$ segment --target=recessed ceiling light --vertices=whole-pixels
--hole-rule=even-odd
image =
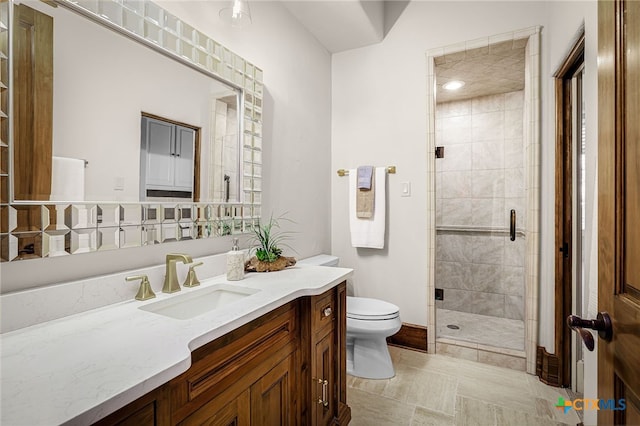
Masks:
[[[455,80],[457,81],[452,81],[445,83],[442,87],[447,90],[451,90],[451,91],[459,89],[465,85],[465,82]]]

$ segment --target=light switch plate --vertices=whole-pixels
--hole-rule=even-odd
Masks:
[[[120,191],[124,190],[124,177],[120,176],[116,176],[114,180],[114,190]]]
[[[410,197],[411,195],[411,183],[409,182],[401,182],[401,196],[404,197]]]

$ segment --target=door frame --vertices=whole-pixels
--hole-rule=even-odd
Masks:
[[[468,41],[458,44],[431,49],[426,52],[427,72],[427,192],[428,239],[427,262],[427,330],[427,349],[428,353],[436,353],[435,259],[436,236],[435,223],[436,209],[435,168],[435,117],[436,107],[435,86],[436,82],[435,69],[435,58],[448,54],[458,53],[499,42],[527,38],[525,77],[527,83],[525,87],[529,102],[525,106],[527,115],[523,129],[525,135],[524,148],[526,153],[525,162],[525,185],[527,214],[525,228],[526,241],[525,266],[524,327],[524,338],[526,365],[526,371],[531,374],[536,374],[536,363],[539,322],[538,318],[540,278],[540,163],[541,144],[540,139],[540,71],[541,26],[533,26],[521,30]]]
[[[573,124],[572,80],[575,75],[584,65],[585,36],[584,28],[563,62],[554,74],[556,123],[555,180],[555,284],[554,330],[555,356],[557,358],[558,372],[543,378],[546,383],[556,386],[571,386],[571,329],[566,326],[566,317],[572,313],[573,283],[573,189],[573,136]]]

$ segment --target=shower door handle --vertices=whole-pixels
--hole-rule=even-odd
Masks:
[[[515,209],[511,209],[510,214],[510,239],[511,241],[515,241],[516,237],[516,213]]]

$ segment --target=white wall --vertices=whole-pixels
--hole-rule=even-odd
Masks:
[[[89,163],[85,171],[85,201],[138,201],[140,197],[140,127],[141,111],[202,128],[201,137],[203,142],[209,141],[210,119],[210,96],[228,88],[205,75],[163,56],[140,44],[112,32],[65,8],[52,8],[40,1],[24,3],[54,18],[54,97],[53,154],[57,156],[86,159]],[[121,190],[114,190],[116,178],[121,178],[124,184]]]
[[[597,289],[597,173],[597,3],[593,1],[545,2],[411,2],[381,44],[335,54],[333,60],[332,169],[353,167],[364,164],[398,165],[398,175],[389,175],[387,245],[383,251],[363,251],[351,248],[348,233],[346,180],[335,177],[332,184],[332,252],[341,257],[342,265],[356,269],[352,285],[357,295],[383,298],[399,305],[404,322],[427,325],[426,301],[427,224],[426,217],[426,84],[427,78],[425,54],[428,49],[542,24],[541,67],[542,127],[540,319],[539,343],[553,353],[554,271],[554,176],[555,146],[553,74],[571,47],[576,33],[584,21],[586,34],[587,171],[587,250],[589,262],[585,305],[590,316],[595,316]],[[596,397],[596,356],[587,354],[585,366],[585,397]],[[400,198],[400,182],[412,183],[412,198]],[[595,412],[586,412],[585,423],[595,423]]]
[[[332,252],[341,257],[341,265],[356,268],[353,280],[353,290],[357,295],[382,298],[399,305],[403,322],[427,325],[427,181],[427,152],[426,147],[427,119],[427,73],[425,52],[430,49],[538,25],[546,26],[547,21],[545,4],[537,2],[410,2],[382,43],[337,54],[333,56],[332,169],[353,167],[366,164],[383,165],[398,165],[397,174],[388,176],[388,211],[387,244],[384,250],[364,250],[351,248],[348,232],[346,180],[335,177],[332,184]],[[412,197],[400,197],[401,182],[411,182]],[[543,28],[543,53],[547,42]],[[542,87],[546,88],[548,81],[542,81]],[[542,67],[547,67],[543,54]]]
[[[160,3],[195,27],[264,70],[265,92],[263,122],[264,144],[263,216],[278,215],[288,211],[288,217],[297,223],[288,228],[298,231],[289,243],[298,252],[293,254],[301,258],[330,250],[330,158],[331,56],[290,14],[279,2],[251,2],[253,21],[251,26],[241,29],[233,28],[219,21],[218,12],[224,2],[181,1]],[[230,237],[174,243],[152,247],[125,249],[57,258],[6,263],[1,266],[2,291],[6,292],[18,289],[43,285],[99,274],[109,273],[162,263],[165,253],[179,251],[196,256],[227,251],[231,246]]]
[[[234,28],[218,21],[219,8],[228,6],[228,2],[176,1],[159,1],[161,5],[190,23],[263,70],[265,87],[263,123],[263,176],[263,216],[268,218],[273,211],[274,217],[286,212],[288,217],[297,223],[290,228],[299,232],[291,244],[301,258],[330,250],[330,189],[331,55],[298,22],[279,2],[263,1],[251,2],[252,24],[243,29]]]
[[[597,222],[597,168],[598,134],[597,61],[597,1],[580,1],[578,2],[551,2],[549,10],[549,38],[555,41],[549,46],[550,72],[554,72],[565,58],[574,41],[580,26],[584,23],[585,31],[585,50],[584,95],[586,106],[586,201],[585,281],[587,285],[583,290],[583,315],[594,319],[597,313],[597,265],[598,261]],[[595,352],[584,351],[585,357],[585,369],[584,398],[597,398],[597,344]],[[584,410],[584,424],[589,425],[597,424],[597,410]],[[542,279],[553,280],[553,270],[545,272],[543,267]],[[542,242],[543,251],[553,249],[553,241]],[[547,138],[553,138],[553,127],[542,135]],[[547,111],[546,120],[553,120],[553,111]],[[554,155],[548,156],[552,173]],[[552,97],[552,87],[543,96]],[[543,185],[543,193],[553,194],[553,188],[548,192]],[[553,301],[553,292],[548,299]]]

